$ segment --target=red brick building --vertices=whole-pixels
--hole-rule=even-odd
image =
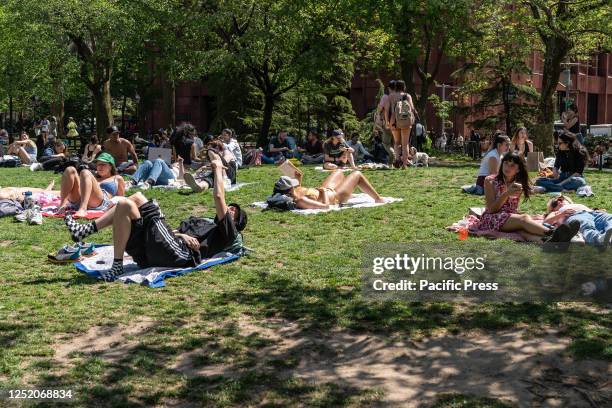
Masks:
[[[569,71],[570,87],[566,87],[568,77],[567,71],[562,73],[557,90],[559,111],[563,110],[564,99],[568,94],[578,105],[581,122],[587,125],[612,123],[612,54],[599,54],[580,64],[568,66]],[[211,112],[214,102],[208,94],[205,84],[201,82],[186,82],[177,84],[175,99],[176,123],[187,121],[193,123],[197,128],[205,131],[209,129],[212,118]],[[350,97],[356,114],[361,118],[374,109],[378,86],[375,78],[367,75],[357,74],[353,79],[350,91]],[[524,83],[531,83],[539,90],[541,86],[542,74],[542,61],[539,53],[534,52],[528,62],[533,74],[519,76],[518,80]],[[159,107],[146,113],[146,121],[150,129],[156,129],[167,125],[163,120],[163,114],[160,102]],[[436,82],[443,84],[454,85],[454,79],[450,77],[456,66],[448,62],[443,62]],[[459,115],[455,115],[449,119],[453,122],[453,132],[465,135],[469,133],[468,118]],[[429,130],[439,131],[441,125],[430,106],[427,113],[427,121]],[[441,89],[432,86],[430,93],[436,93],[441,96]],[[448,88],[445,94],[448,100],[451,92]],[[417,90],[421,86],[417,83]]]

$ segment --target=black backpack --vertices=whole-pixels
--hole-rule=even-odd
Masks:
[[[277,193],[267,197],[267,208],[270,209],[282,211],[287,211],[294,210],[296,207],[293,199],[283,194]]]

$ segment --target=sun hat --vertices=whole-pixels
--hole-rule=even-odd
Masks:
[[[94,161],[99,162],[107,163],[113,165],[111,166],[116,167],[115,162],[115,161],[112,155],[106,152],[102,152],[104,153],[99,154]]]
[[[292,187],[296,187],[299,186],[299,182],[297,179],[291,178],[287,176],[281,176],[275,183],[274,188],[275,190],[280,191],[287,191],[291,189]]]

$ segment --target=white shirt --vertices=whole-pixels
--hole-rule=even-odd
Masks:
[[[243,163],[242,153],[239,144],[236,139],[230,139],[229,143],[224,143],[227,149],[232,152],[235,157],[238,167],[241,167]]]
[[[489,158],[494,157],[497,159],[498,163],[499,163],[501,157],[497,150],[498,149],[492,149],[484,156],[481,162],[478,174],[478,176],[488,176],[497,172],[497,169],[489,169]]]
[[[196,152],[196,156],[199,156],[200,151],[203,149],[204,145],[202,139],[196,136],[195,138],[194,136],[194,143]]]

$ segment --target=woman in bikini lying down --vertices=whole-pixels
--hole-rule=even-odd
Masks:
[[[372,186],[364,175],[358,171],[353,172],[345,176],[342,170],[336,170],[327,177],[319,188],[308,188],[302,186],[302,175],[296,171],[294,179],[287,176],[280,177],[275,184],[273,194],[281,194],[292,198],[297,209],[327,209],[332,205],[346,203],[351,197],[356,188],[358,188],[371,197],[378,203],[384,203],[383,199]]]
[[[36,196],[42,193],[59,196],[61,192],[53,190],[54,185],[54,181],[51,181],[48,186],[44,189],[40,188],[24,187],[8,187],[0,188],[0,200],[14,200],[19,202],[23,202],[25,192],[32,192],[34,196]]]

